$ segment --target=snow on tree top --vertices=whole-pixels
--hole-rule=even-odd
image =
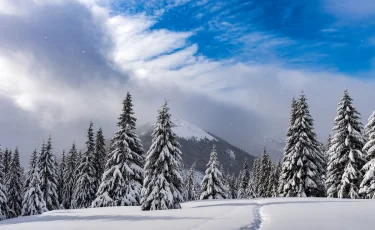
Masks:
[[[198,140],[202,140],[207,138],[207,139],[213,141],[211,140],[218,141],[214,137],[209,134],[196,126],[193,125],[181,119],[174,119],[172,118],[171,120],[173,124],[174,124],[172,129],[175,134],[179,137],[181,138],[190,139],[194,138]]]

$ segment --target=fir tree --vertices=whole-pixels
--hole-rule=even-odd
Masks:
[[[48,211],[55,210],[59,209],[59,204],[57,190],[57,179],[58,181],[57,169],[56,169],[54,156],[52,152],[52,140],[50,135],[47,144],[43,142],[38,162],[38,167],[41,184],[40,182],[40,188],[44,195],[44,199],[46,203]]]
[[[254,160],[251,175],[251,180],[253,188],[255,194],[259,194],[260,187],[260,183],[261,169],[260,158],[258,157],[257,156]]]
[[[66,209],[72,208],[71,207],[71,202],[73,198],[73,194],[76,182],[77,176],[75,172],[78,164],[77,159],[77,152],[75,143],[73,143],[66,160],[66,167],[64,173],[64,180],[63,193],[62,206]]]
[[[135,206],[140,204],[141,196],[141,192],[143,181],[143,167],[144,161],[143,148],[138,137],[135,133],[135,124],[136,120],[133,116],[132,102],[130,94],[128,93],[126,98],[123,102],[123,108],[117,124],[119,128],[111,140],[110,148],[104,174],[103,174],[100,186],[95,200],[92,205],[94,207],[121,206]]]
[[[41,183],[39,176],[38,170],[33,170],[32,176],[31,176],[29,185],[25,193],[22,204],[22,216],[28,216],[41,214],[44,212],[48,211],[46,205],[44,198],[44,195],[40,188],[39,184]]]
[[[64,175],[66,171],[66,162],[65,151],[63,151],[60,164],[59,166],[58,179],[57,189],[59,200],[60,205],[62,208],[66,208],[65,207],[63,203],[64,199],[64,187],[66,183]]]
[[[192,201],[197,199],[196,189],[195,180],[195,166],[196,164],[195,161],[189,170],[186,176],[185,183],[185,193],[184,191],[186,201]]]
[[[248,163],[246,158],[245,160],[242,171],[241,170],[241,175],[239,179],[239,184],[237,197],[238,199],[242,199],[247,198],[246,189],[247,189],[250,178],[250,173],[248,170]]]
[[[250,177],[246,190],[246,195],[248,199],[250,199],[257,198],[258,196],[258,195],[255,190],[254,182],[254,178],[252,173],[250,173]]]
[[[7,193],[6,188],[4,184],[5,180],[4,166],[3,164],[5,156],[5,152],[4,154],[2,150],[0,150],[0,221],[8,218],[9,216],[9,208],[7,202]]]
[[[294,115],[292,114],[294,121],[293,125],[287,130],[290,131],[290,135],[287,139],[287,143],[285,149],[282,168],[280,184],[280,195],[288,197],[312,197],[310,196],[320,197],[325,195],[323,180],[322,176],[323,176],[325,169],[325,163],[323,155],[321,151],[320,144],[317,140],[313,125],[313,120],[310,115],[304,94],[302,93],[297,103],[297,109]]]
[[[106,161],[105,138],[104,140],[104,138],[102,128],[99,128],[99,130],[96,135],[95,150],[94,164],[95,168],[96,176],[98,183],[99,183],[100,183],[102,176],[104,172]],[[97,186],[99,187],[99,184]]]
[[[282,167],[280,160],[277,165],[274,167],[274,171],[272,177],[272,184],[271,197],[278,197],[279,180]]]
[[[9,212],[11,218],[17,217],[21,214],[22,208],[23,186],[22,179],[23,171],[20,164],[18,148],[16,148],[14,152],[10,166],[9,191],[8,189],[7,193],[8,197],[7,202],[8,200],[8,206],[10,210],[10,214]]]
[[[204,178],[203,179],[201,184],[201,188],[202,192],[200,198],[201,200],[210,199],[226,199],[226,196],[227,192],[225,187],[223,183],[223,177],[221,172],[218,167],[219,165],[219,160],[218,162],[215,146],[214,146],[212,151],[210,155],[210,159],[206,169]]]
[[[337,116],[335,119],[335,125],[334,129],[336,133],[332,139],[331,146],[329,150],[329,155],[326,180],[327,194],[329,197],[350,198],[358,198],[359,196],[358,192],[362,176],[361,170],[365,162],[362,152],[364,141],[362,135],[362,125],[360,121],[360,115],[354,107],[351,99],[346,89],[343,97],[338,105]]]
[[[236,178],[233,172],[231,175],[228,175],[228,184],[229,190],[228,192],[229,196],[228,198],[232,199],[236,199],[237,197],[237,192],[238,194],[236,184]]]
[[[259,173],[258,171],[259,176],[258,187],[258,195],[261,197],[269,197],[269,181],[271,173],[272,167],[272,163],[270,159],[270,157],[265,147],[264,149],[260,160]]]
[[[38,159],[37,154],[37,150],[35,149],[32,154],[32,155],[30,159],[29,166],[29,170],[28,170],[25,182],[25,187],[24,185],[25,191],[29,188],[29,186],[33,175],[35,170],[37,170],[37,163]]]
[[[366,144],[364,145],[363,150],[363,151],[366,155],[366,157],[368,161],[364,166],[362,170],[364,172],[364,176],[362,181],[360,185],[360,189],[359,192],[364,198],[369,199],[375,199],[375,111],[374,111],[368,120],[368,123],[365,128],[366,132],[366,136],[368,136],[368,140]]]
[[[81,159],[80,164],[77,169],[78,169],[78,178],[76,182],[76,185],[74,190],[72,203],[72,207],[77,209],[82,208],[87,208],[91,206],[91,204],[95,198],[95,194],[97,190],[97,185],[98,183],[96,179],[96,173],[94,165],[95,146],[93,128],[93,123],[94,122],[90,121],[90,125],[88,131],[86,145],[86,150]]]
[[[3,173],[4,171],[3,185],[4,185],[6,190],[10,189],[9,188],[10,169],[11,165],[12,157],[12,151],[7,149],[6,149],[4,153],[3,162],[4,168]]]
[[[152,136],[153,137],[152,144],[147,154],[145,166],[145,173],[144,186],[142,189],[142,194],[141,207],[143,211],[150,210],[180,209],[181,207],[180,203],[183,201],[183,180],[181,176],[181,151],[179,150],[180,146],[176,139],[176,135],[172,132],[172,127],[171,117],[167,103],[166,101],[159,112],[159,113]]]

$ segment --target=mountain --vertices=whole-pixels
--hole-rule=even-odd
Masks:
[[[201,172],[205,171],[213,145],[215,145],[218,154],[218,158],[224,168],[224,172],[233,172],[237,175],[241,169],[246,158],[247,158],[250,167],[252,166],[254,157],[245,151],[234,146],[217,136],[209,132],[207,132],[196,126],[188,122],[181,119],[172,119],[173,126],[172,129],[177,136],[177,140],[181,146],[182,156],[184,167],[187,170],[196,161],[196,170]],[[154,124],[146,124],[138,127],[137,132],[141,139],[144,146],[145,152],[149,149],[152,139],[151,135],[154,128]]]

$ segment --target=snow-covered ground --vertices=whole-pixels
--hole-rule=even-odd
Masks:
[[[271,230],[326,230],[371,230],[375,229],[374,215],[375,211],[375,201],[369,200],[344,200],[320,198],[273,198],[269,199],[200,201],[184,203],[182,210],[174,210],[142,212],[139,207],[125,207],[103,208],[80,210],[63,210],[48,212],[40,216],[22,217],[0,222],[0,230],[27,230],[31,229],[76,230],[104,230],[108,229],[113,230],[121,229],[134,230],[146,230],[150,229],[157,230],[230,230],[254,230],[258,229]]]

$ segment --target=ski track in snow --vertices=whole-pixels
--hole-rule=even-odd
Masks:
[[[261,214],[261,210],[264,205],[264,204],[257,203],[257,205],[254,210],[254,219],[250,226],[239,229],[242,230],[256,230],[260,229],[263,222],[263,220]]]

